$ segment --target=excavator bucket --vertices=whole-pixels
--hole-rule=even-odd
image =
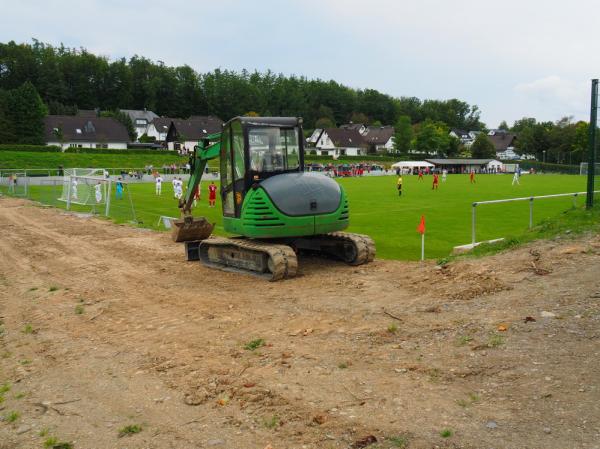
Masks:
[[[210,236],[214,227],[206,218],[202,217],[185,216],[183,219],[172,220],[172,239],[176,242],[182,242],[204,240]]]

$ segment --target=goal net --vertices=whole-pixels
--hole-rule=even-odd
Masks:
[[[67,209],[71,209],[72,205],[91,206],[94,213],[104,212],[108,217],[110,202],[111,180],[103,177],[93,176],[79,176],[71,175],[66,186],[63,184],[63,194],[65,198],[58,198],[67,203]]]
[[[586,175],[588,174],[589,164],[586,162],[582,162],[580,165],[580,175]],[[600,163],[596,163],[595,165],[595,169],[594,176],[599,175],[600,175]]]
[[[28,193],[29,178],[27,176],[25,172],[11,172],[5,171],[0,174],[0,186],[2,187],[2,191],[9,195],[26,197]]]
[[[79,185],[79,181],[88,178],[98,179],[102,180],[104,177],[105,169],[91,169],[73,168],[64,170],[63,184],[62,193],[58,200],[68,202],[71,204],[79,204],[83,205],[92,204],[92,200],[95,200],[93,193],[88,187],[93,188],[91,181],[83,182],[81,188]]]

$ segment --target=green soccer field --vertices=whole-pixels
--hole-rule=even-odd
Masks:
[[[439,258],[447,256],[454,246],[471,242],[471,203],[475,201],[585,191],[585,177],[569,175],[525,175],[521,177],[521,185],[511,186],[512,175],[476,175],[476,184],[470,184],[468,175],[448,175],[447,182],[441,183],[438,191],[432,191],[431,175],[419,182],[416,176],[404,176],[404,188],[401,198],[397,193],[395,176],[348,178],[339,180],[346,190],[350,201],[350,231],[370,235],[376,241],[378,258],[417,260],[420,256],[420,235],[415,231],[422,214],[426,220],[426,258]],[[521,202],[478,206],[477,214],[477,241],[519,234],[527,229],[529,218],[529,202]],[[177,202],[173,199],[171,183],[164,183],[162,197],[154,195],[154,184],[131,184],[130,191],[137,220],[143,222],[143,226],[156,229],[160,215],[178,217]],[[570,198],[536,200],[534,210],[534,223],[559,214],[563,211],[572,207],[574,201]],[[193,215],[204,216],[216,224],[215,233],[223,235],[220,202],[214,209],[207,206],[207,182],[202,182],[202,198]],[[115,200],[113,191],[111,214],[117,222],[126,222],[132,219],[127,193],[123,200]],[[59,187],[32,187],[30,189],[31,197],[47,203],[52,202],[60,207],[65,205],[54,200],[60,195]],[[577,199],[578,206],[584,205],[584,196]],[[78,210],[90,211],[89,207]]]

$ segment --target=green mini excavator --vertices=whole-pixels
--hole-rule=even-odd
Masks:
[[[359,265],[373,261],[375,254],[374,241],[366,235],[340,232],[349,226],[349,206],[344,190],[338,183],[323,174],[304,171],[304,141],[301,118],[289,117],[237,117],[224,124],[221,133],[209,135],[196,146],[191,157],[191,174],[185,195],[179,202],[182,218],[173,222],[173,240],[186,243],[187,260],[198,260],[206,266],[249,273],[274,281],[295,276],[297,271],[297,252],[306,251],[327,255],[353,265]],[[194,194],[205,171],[208,161],[220,157],[220,195],[223,213],[223,228],[235,238],[210,237],[214,225],[203,218],[190,215]]]

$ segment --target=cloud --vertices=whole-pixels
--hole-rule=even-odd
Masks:
[[[417,2],[385,0],[258,0],[251,2],[236,0],[171,0],[167,2],[156,0],[52,0],[46,3],[35,0],[2,1],[6,19],[0,28],[0,41],[28,42],[33,37],[50,44],[84,48],[114,58],[140,55],[172,65],[187,64],[202,73],[216,68],[272,70],[277,73],[304,75],[310,78],[333,79],[356,88],[374,88],[395,96],[417,96],[421,98],[459,98],[481,107],[484,121],[492,123],[519,118],[526,115],[555,120],[566,114],[584,118],[589,106],[587,77],[600,76],[600,58],[589,56],[600,54],[596,20],[600,13],[599,0],[571,0],[568,5],[562,0],[504,0],[500,3],[487,0],[421,0]]]
[[[556,75],[552,75],[529,82],[517,84],[514,88],[515,92],[554,110],[561,111],[566,115],[572,115],[579,119],[585,119],[589,109],[589,99],[590,81],[578,81],[562,78]]]

